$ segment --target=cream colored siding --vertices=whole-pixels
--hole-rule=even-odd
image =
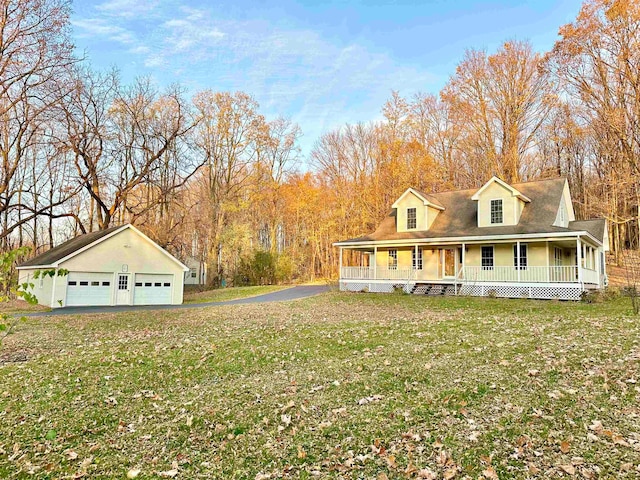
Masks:
[[[397,211],[397,232],[403,232],[407,231],[407,208],[416,208],[416,228],[409,230],[427,230],[427,207],[423,204],[425,202],[412,193],[408,193],[398,202]]]
[[[47,276],[42,279],[42,286],[40,286],[40,279],[34,279],[33,277],[37,269],[31,269],[27,270],[19,270],[19,283],[33,283],[34,287],[35,288],[28,290],[35,295],[40,305],[51,306],[52,298],[53,279],[51,277]],[[66,284],[66,281],[64,277],[57,277],[55,282],[62,282]],[[54,302],[58,299],[62,299],[65,297],[54,297]]]
[[[563,192],[558,209],[555,221],[554,221],[553,225],[567,228],[570,222],[575,220],[575,215],[572,204],[568,182],[565,181]]]
[[[512,195],[512,193],[504,187],[495,182],[491,184],[480,194],[478,202],[478,226],[483,227],[513,225],[517,225],[524,206],[524,202]],[[503,222],[499,224],[491,224],[491,200],[497,200],[502,199],[503,217]]]
[[[544,242],[532,243],[521,242],[521,245],[527,245],[527,266],[547,266],[546,259],[546,245]],[[515,243],[505,243],[501,244],[486,244],[494,246],[494,266],[514,266],[514,247]],[[481,266],[481,245],[468,245],[465,257],[465,264],[468,266]]]
[[[429,206],[426,207],[427,215],[427,229],[430,229],[437,216],[440,212],[441,211],[437,209]]]
[[[420,279],[435,279],[440,278],[439,272],[440,264],[440,250],[433,248],[423,248],[423,270],[419,276]]]
[[[59,266],[70,271],[81,272],[127,272],[133,274],[139,273],[148,274],[169,274],[173,275],[175,287],[172,296],[172,304],[182,304],[183,296],[183,283],[184,271],[179,265],[144,238],[131,229],[126,229],[64,262]],[[59,277],[60,282],[66,284],[66,278]]]

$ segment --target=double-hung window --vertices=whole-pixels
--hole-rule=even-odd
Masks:
[[[423,266],[423,254],[422,249],[413,249],[412,252],[412,261],[413,269],[416,270],[422,270]]]
[[[518,248],[517,244],[513,246],[514,258],[514,266],[516,269],[525,270],[527,269],[527,244],[520,244],[520,251],[518,256]]]
[[[417,212],[416,208],[408,208],[407,211],[407,230],[416,229],[417,227]]]
[[[388,268],[391,270],[396,270],[398,265],[397,250],[393,249],[388,251]]]
[[[491,211],[491,224],[499,224],[503,223],[503,199],[495,199],[491,201],[490,205]]]
[[[482,246],[481,251],[481,260],[482,270],[493,270],[494,266],[494,246]]]

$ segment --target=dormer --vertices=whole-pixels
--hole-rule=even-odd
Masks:
[[[478,227],[507,226],[517,225],[527,202],[528,204],[531,200],[520,192],[502,180],[494,176],[477,191],[471,198],[473,200],[477,202],[477,217]]]
[[[553,224],[554,226],[558,226],[566,228],[568,227],[570,222],[575,220],[575,214],[572,203],[568,181],[565,180],[563,191],[558,208],[556,218]]]
[[[412,188],[408,188],[392,206],[396,211],[396,226],[397,232],[424,231],[429,229],[433,223],[439,212],[445,209],[437,200]]]

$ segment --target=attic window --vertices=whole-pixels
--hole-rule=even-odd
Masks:
[[[503,223],[503,206],[502,199],[491,200],[491,224],[499,224]]]
[[[416,209],[415,207],[413,208],[408,208],[407,211],[407,230],[414,229],[418,228],[417,227],[417,216]]]

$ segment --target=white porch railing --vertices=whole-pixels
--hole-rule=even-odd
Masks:
[[[416,278],[416,271],[412,268],[400,268],[394,269],[383,267],[377,267],[374,272],[373,267],[341,267],[340,278],[343,279],[391,280],[412,280]]]
[[[477,266],[466,266],[458,272],[457,281],[468,283],[491,282],[524,283],[578,283],[578,270],[576,265],[572,266],[529,266],[519,270],[512,266],[497,266],[492,268]],[[340,267],[340,278],[344,280],[416,280],[420,271],[409,268],[401,268],[393,269],[385,267],[359,267]],[[599,275],[597,271],[583,267],[582,272],[582,283],[599,284]],[[442,278],[424,278],[424,280],[438,281]]]
[[[582,272],[583,280],[584,283],[599,284],[600,280],[600,277],[597,271],[592,269],[587,268],[583,268]]]
[[[458,278],[463,281],[472,283],[479,282],[497,282],[520,283],[574,283],[578,282],[578,271],[576,266],[528,266],[520,269],[510,266],[483,267],[479,266],[465,266],[461,271]],[[583,273],[587,270],[583,269]]]
[[[373,279],[374,275],[373,268],[368,267],[349,266],[351,267],[341,267],[340,276],[341,279]]]

